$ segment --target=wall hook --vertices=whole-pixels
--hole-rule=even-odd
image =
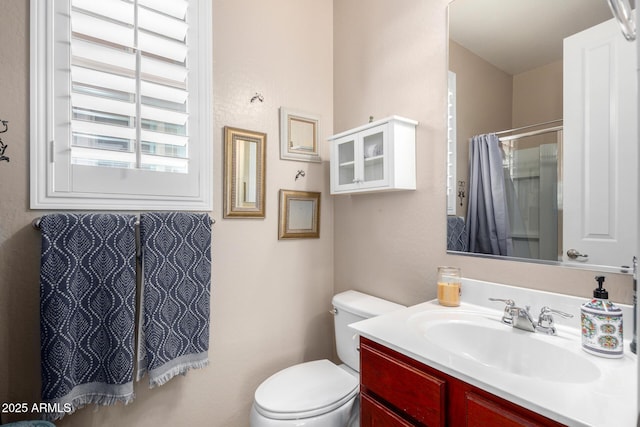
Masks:
[[[4,155],[5,152],[8,146],[0,138],[0,162],[5,161],[9,162],[10,158],[9,157]],[[4,133],[7,132],[8,128],[8,121],[4,120],[0,120],[0,123],[4,126],[4,130],[0,130],[0,133]]]
[[[305,177],[306,174],[305,173],[303,170],[298,170],[296,175],[295,178],[296,182],[300,177]]]
[[[466,182],[464,181],[458,181],[458,191],[457,196],[459,200],[460,204],[460,206],[463,206],[463,201],[466,196],[465,191],[466,186]]]
[[[264,99],[263,95],[257,92],[256,93],[250,100],[250,103],[255,103],[255,101],[258,101],[262,103],[264,100]]]

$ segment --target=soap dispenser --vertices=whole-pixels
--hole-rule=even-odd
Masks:
[[[596,276],[595,280],[598,282],[598,286],[593,292],[593,300],[582,305],[581,310],[582,346],[586,352],[602,357],[611,358],[619,358],[623,356],[623,321],[622,310],[608,300],[608,292],[603,288],[604,276]]]

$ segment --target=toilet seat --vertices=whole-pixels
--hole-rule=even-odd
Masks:
[[[262,383],[255,392],[255,407],[258,413],[268,418],[281,420],[309,418],[327,413],[345,404],[357,394],[359,382],[357,378],[328,360],[324,359],[304,363],[292,366],[274,374]]]

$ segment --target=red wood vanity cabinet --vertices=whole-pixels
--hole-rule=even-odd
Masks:
[[[417,361],[361,336],[360,356],[361,360],[361,427],[394,427],[399,426],[460,427],[467,426],[471,427],[562,426],[562,424],[505,400],[423,364]]]

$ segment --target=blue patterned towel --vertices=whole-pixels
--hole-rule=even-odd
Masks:
[[[200,368],[208,365],[210,295],[211,277],[211,221],[208,215],[177,212],[167,213],[147,213],[141,215],[140,234],[143,271],[138,353],[138,381],[148,371],[150,387],[162,385],[178,374],[184,375],[189,369]]]
[[[133,379],[136,275],[135,216],[106,214],[53,214],[42,217],[40,224],[42,239],[40,282],[42,400],[56,404],[60,411],[46,414],[47,419],[55,420],[89,403],[108,405],[118,402],[129,403],[133,398]]]

